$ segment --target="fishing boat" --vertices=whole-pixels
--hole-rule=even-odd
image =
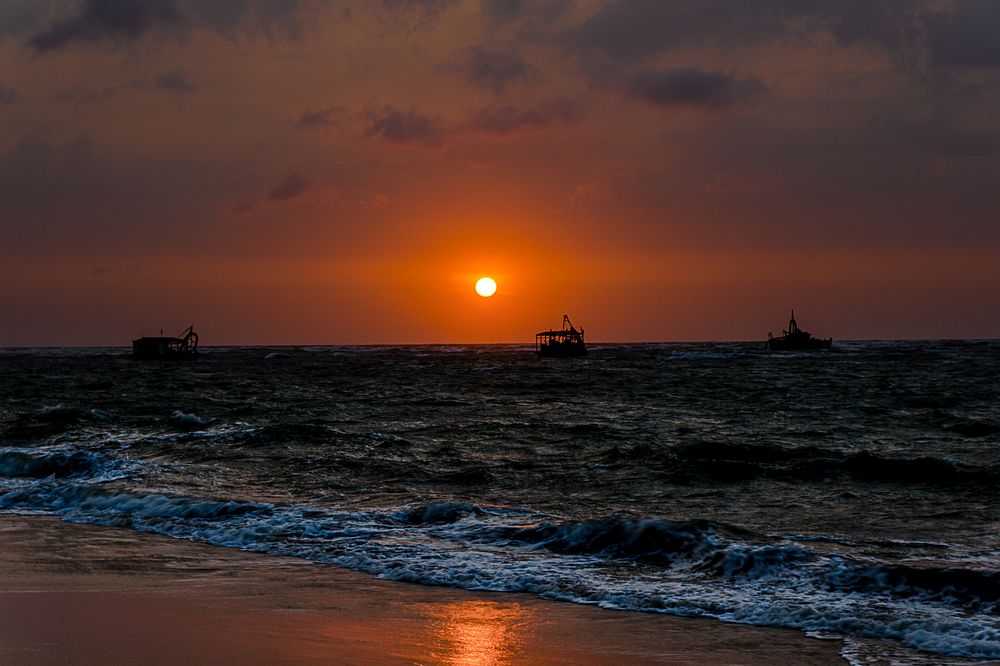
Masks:
[[[584,340],[584,332],[582,328],[578,330],[574,327],[568,316],[564,314],[562,329],[543,331],[536,334],[535,350],[539,357],[569,357],[586,355],[587,351]]]
[[[809,333],[799,328],[792,309],[788,329],[782,331],[783,335],[775,338],[769,331],[766,346],[769,351],[802,351],[829,350],[832,346],[832,338],[823,339],[815,338]]]
[[[161,336],[142,336],[132,341],[132,358],[142,360],[181,360],[194,359],[198,357],[198,345],[199,339],[198,334],[193,331],[193,324],[177,337],[163,336],[161,331]]]

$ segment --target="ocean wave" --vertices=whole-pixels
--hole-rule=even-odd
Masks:
[[[453,523],[460,519],[470,516],[482,515],[483,511],[480,507],[468,504],[442,503],[432,503],[405,509],[395,514],[396,518],[405,523],[415,525],[429,525],[447,523]]]
[[[0,453],[0,476],[42,478],[53,476],[59,478],[92,473],[98,465],[97,457],[92,453],[78,450],[40,451],[25,449],[8,449]]]
[[[80,479],[88,481],[103,481],[115,478],[122,478],[137,466],[134,462],[117,458],[111,458],[90,450],[75,448],[1,448],[0,453],[0,477],[28,479],[42,479],[46,478],[63,479]]]
[[[944,484],[969,483],[981,486],[997,486],[1000,482],[1000,471],[993,466],[976,465],[959,460],[924,456],[908,457],[883,455],[869,451],[843,452],[809,446],[789,447],[707,441],[680,445],[667,450],[665,454],[673,475],[681,479],[702,477],[732,481],[763,477],[809,481],[841,476],[867,482],[940,485]],[[637,454],[651,454],[648,449]]]
[[[854,562],[841,561],[838,566],[831,569],[827,576],[828,583],[838,589],[907,597],[919,597],[926,600],[936,600],[963,606],[968,609],[982,610],[993,613],[1000,607],[1000,573],[950,567],[920,567],[901,564],[862,564]]]
[[[543,547],[558,553],[590,554],[613,558],[630,557],[649,561],[666,562],[713,546],[711,522],[705,521],[676,522],[652,519],[642,520],[613,516],[601,520],[556,524],[544,523],[537,526],[509,529],[501,533],[506,539]]]
[[[16,441],[26,441],[60,434],[88,419],[88,412],[79,408],[58,404],[44,406],[35,411],[18,413],[11,424],[4,430],[3,434],[5,439]]]
[[[984,421],[965,421],[945,425],[944,430],[971,438],[980,438],[1000,433],[1000,424]]]
[[[251,447],[290,443],[320,443],[328,441],[339,435],[336,429],[330,425],[324,423],[304,422],[279,422],[253,427],[246,427],[232,430],[223,434],[219,440],[228,444]]]
[[[193,413],[188,413],[178,410],[172,413],[168,420],[171,425],[178,430],[185,431],[196,431],[203,430],[209,425],[209,421]]]
[[[589,521],[560,520],[524,509],[444,502],[355,512],[315,506],[209,499],[159,493],[127,492],[50,476],[25,486],[0,491],[0,509],[49,511],[71,521],[130,528],[222,546],[340,565],[389,579],[488,590],[527,592],[550,598],[622,609],[714,617],[726,621],[781,626],[867,638],[893,639],[922,650],[958,656],[1000,658],[1000,619],[996,617],[1000,588],[997,574],[958,567],[928,567],[825,554],[785,540],[706,520],[674,521],[613,516]]]

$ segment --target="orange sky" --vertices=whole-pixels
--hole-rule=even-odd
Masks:
[[[762,339],[783,326],[793,305],[804,328],[837,338],[997,337],[1000,333],[1000,224],[1000,46],[1000,5],[988,0],[941,2],[792,3],[764,0],[751,11],[738,0],[591,0],[585,1],[387,0],[359,5],[335,1],[10,0],[0,14],[0,346],[124,344],[140,332],[178,331],[194,322],[206,344],[529,342],[568,312],[594,341]],[[501,288],[491,300],[476,297],[472,284],[483,274],[496,278]]]

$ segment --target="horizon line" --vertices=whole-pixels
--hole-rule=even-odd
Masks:
[[[516,342],[384,342],[348,343],[268,343],[199,345],[199,349],[268,348],[343,347],[443,347],[454,346],[473,347],[504,346],[519,346],[534,347],[534,342],[518,341]],[[651,340],[605,341],[587,342],[588,347],[599,346],[658,344],[766,344],[766,340]],[[859,338],[834,340],[834,346],[838,343],[931,342],[1000,342],[1000,338]],[[0,345],[0,350],[97,349],[130,349],[130,345]]]

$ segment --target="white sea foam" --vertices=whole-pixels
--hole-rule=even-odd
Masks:
[[[260,502],[222,501],[155,493],[116,492],[74,480],[77,468],[99,474],[114,463],[72,458],[65,480],[51,475],[28,483],[2,484],[0,507],[11,510],[45,509],[71,521],[125,527],[213,544],[340,565],[388,579],[480,590],[527,592],[548,598],[618,609],[713,617],[729,622],[781,626],[867,638],[891,639],[930,653],[978,658],[1000,658],[1000,621],[995,614],[997,599],[969,590],[962,591],[921,579],[919,570],[889,570],[880,564],[821,554],[798,547],[733,540],[724,528],[702,520],[684,523],[611,517],[602,521],[552,522],[550,517],[515,509],[444,503],[380,511],[347,511]],[[12,466],[25,452],[7,449],[0,459]],[[67,452],[49,452],[39,459],[58,466]],[[957,575],[955,585],[969,576]]]

